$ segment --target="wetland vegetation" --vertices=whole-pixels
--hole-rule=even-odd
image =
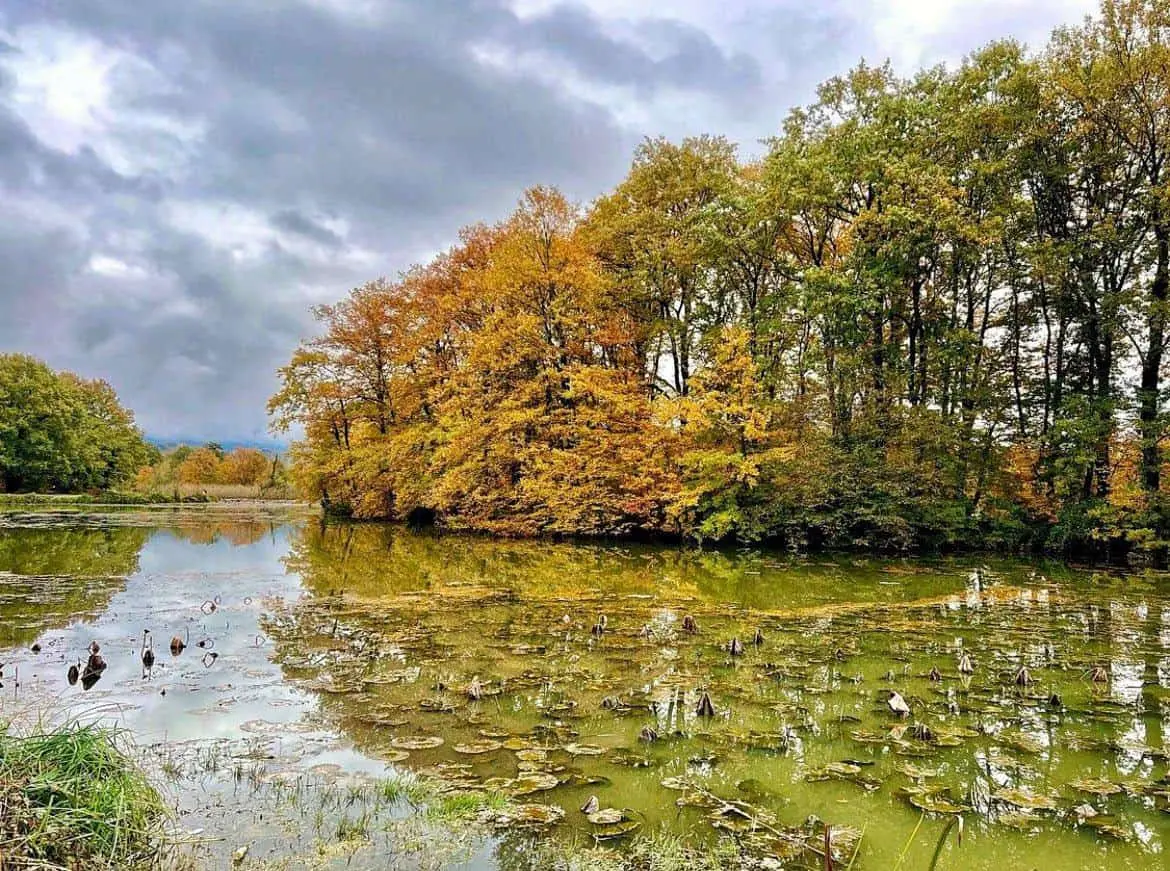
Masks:
[[[118,735],[91,725],[65,724],[45,733],[13,734],[1,720],[6,732],[0,734],[0,868],[85,868],[97,871],[128,871],[158,867],[169,846],[163,830],[168,811],[161,794],[138,767],[134,759],[118,746]]]
[[[44,709],[125,730],[137,746],[135,760],[160,788],[174,816],[166,835],[198,867],[280,868],[809,868],[846,868],[928,868],[940,843],[937,868],[1067,867],[1148,868],[1164,858],[1170,795],[1167,736],[1170,717],[1170,595],[1160,572],[1093,572],[1051,562],[796,558],[770,551],[495,540],[334,521],[301,511],[211,507],[8,514],[0,532],[3,625],[0,713],[15,724]],[[95,641],[106,666],[88,687],[70,682],[70,665],[84,666]],[[157,639],[150,666],[143,664],[143,629]],[[940,842],[950,819],[963,818],[962,846],[952,832]]]

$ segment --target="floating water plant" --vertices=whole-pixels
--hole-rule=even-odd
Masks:
[[[887,705],[891,712],[900,717],[908,716],[911,712],[911,708],[899,692],[892,691],[887,700]]]
[[[143,629],[143,638],[140,656],[143,667],[148,672],[153,668],[155,661],[155,655],[153,649],[153,638],[149,629]]]

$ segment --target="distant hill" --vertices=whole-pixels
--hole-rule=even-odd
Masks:
[[[252,448],[269,453],[280,454],[286,452],[289,446],[287,442],[274,439],[212,439],[192,437],[164,438],[147,435],[146,440],[163,452],[185,444],[195,447],[214,441],[227,452],[239,447]]]

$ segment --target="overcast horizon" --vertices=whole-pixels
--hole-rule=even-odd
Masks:
[[[649,135],[725,134],[748,153],[775,131],[791,108],[814,99],[816,84],[859,63],[891,61],[902,75],[939,62],[953,63],[990,40],[1011,37],[1036,47],[1059,25],[1075,23],[1097,7],[1097,0],[875,0],[813,4],[780,0],[662,0],[652,16],[633,0],[434,0],[426,3],[308,0],[280,4],[219,0],[145,4],[124,0],[7,0],[0,10],[0,188],[7,206],[0,219],[0,350],[33,353],[55,367],[109,380],[149,435],[162,439],[267,440],[265,402],[275,388],[275,370],[313,329],[309,306],[338,299],[353,286],[403,269],[453,243],[462,225],[502,218],[532,184],[551,184],[584,203],[621,180],[637,142]]]

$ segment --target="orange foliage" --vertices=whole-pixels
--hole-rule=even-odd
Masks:
[[[223,457],[216,472],[215,482],[223,484],[256,486],[263,483],[271,474],[272,461],[263,452],[253,448],[237,447]]]
[[[203,484],[216,482],[220,463],[220,458],[214,451],[206,447],[202,447],[193,451],[178,467],[176,475],[179,482],[185,484]]]
[[[580,211],[554,190],[531,190],[515,214],[501,225],[465,230],[461,245],[394,284],[380,280],[357,289],[339,304],[317,310],[325,335],[301,348],[282,372],[283,388],[270,404],[279,424],[303,423],[307,440],[294,451],[294,476],[301,486],[362,516],[405,517],[418,508],[439,512],[447,524],[511,534],[557,533],[614,534],[660,523],[673,486],[667,471],[670,434],[654,427],[648,386],[631,365],[634,344],[630,316],[614,303],[608,277],[580,235]]]

